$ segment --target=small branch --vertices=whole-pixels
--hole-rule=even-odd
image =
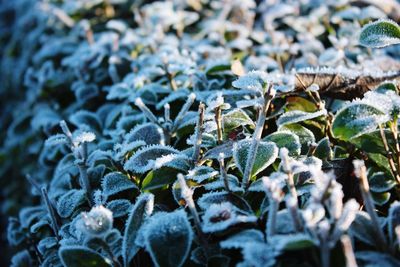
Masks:
[[[152,122],[158,125],[159,125],[158,119],[157,118],[152,112],[144,103],[141,98],[136,98],[135,103],[136,106],[142,111],[146,118],[147,118]]]
[[[358,267],[351,242],[350,238],[346,235],[343,235],[340,240],[341,240],[342,245],[346,260],[346,267]]]
[[[183,175],[179,173],[177,176],[178,181],[181,189],[181,195],[183,199],[184,199],[189,210],[193,218],[196,229],[200,239],[200,241],[203,247],[206,254],[207,256],[208,252],[208,245],[207,240],[201,228],[201,223],[199,215],[196,209],[195,204],[193,198],[193,190],[189,188]]]
[[[303,224],[300,215],[298,206],[298,202],[297,198],[293,198],[292,196],[289,196],[286,201],[286,205],[292,218],[295,229],[299,232],[303,230]]]
[[[288,151],[286,148],[282,148],[281,150],[280,148],[280,157],[282,161],[283,170],[287,176],[286,183],[287,181],[287,186],[288,186],[291,197],[297,200],[298,195],[295,187],[294,178],[293,172],[291,170],[289,161],[290,159],[288,155]]]
[[[215,120],[217,127],[217,142],[219,145],[222,144],[223,140],[222,139],[223,134],[222,129],[222,121],[221,106],[219,106],[214,109],[215,115]]]
[[[229,185],[229,183],[226,169],[225,168],[224,157],[224,153],[220,153],[218,158],[220,167],[220,174],[224,182],[224,184],[226,191],[231,192]]]
[[[257,121],[255,130],[253,134],[252,142],[249,150],[242,181],[242,187],[245,191],[248,188],[251,174],[255,160],[257,152],[258,147],[261,140],[262,133],[266,119],[266,114],[268,110],[272,100],[275,95],[275,91],[272,85],[267,85],[269,86],[265,95],[264,96],[264,106],[260,109]]]
[[[60,240],[59,232],[59,228],[56,217],[56,214],[48,196],[48,195],[47,191],[45,187],[42,187],[41,192],[42,197],[45,203],[51,222],[51,226],[54,233],[58,241],[59,240]]]
[[[371,224],[374,230],[377,240],[377,249],[387,251],[388,247],[384,234],[381,228],[378,216],[375,210],[375,208],[371,194],[369,190],[369,185],[365,166],[363,160],[354,160],[353,163],[356,175],[359,179],[360,183],[360,188],[364,202],[365,208],[369,215],[371,219],[372,224]]]
[[[390,168],[391,168],[392,174],[395,178],[398,184],[400,184],[400,176],[394,162],[393,158],[392,153],[390,150],[386,136],[383,129],[382,125],[379,125],[379,128],[381,137],[387,156]]]
[[[194,164],[197,165],[199,160],[200,155],[200,151],[202,142],[202,135],[203,131],[204,117],[205,107],[203,103],[202,102],[199,106],[198,115],[198,120],[196,125],[195,134],[195,140],[194,149],[193,153],[192,158]]]
[[[179,126],[179,125],[190,108],[194,102],[196,98],[196,95],[193,93],[191,93],[188,97],[184,105],[183,105],[174,122],[171,131],[171,133],[175,133],[175,132]]]

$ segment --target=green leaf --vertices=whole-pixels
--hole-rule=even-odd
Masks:
[[[180,171],[172,168],[164,167],[162,167],[162,168],[155,170],[149,172],[144,179],[142,183],[142,190],[153,190],[155,189],[164,187],[166,185],[174,183],[176,179],[176,177],[179,172]]]
[[[364,134],[369,133],[375,130],[379,124],[383,122],[384,113],[376,107],[366,104],[358,102],[353,102],[337,112],[332,125],[333,134],[334,134],[336,138],[347,141],[360,136]]]
[[[251,172],[251,176],[254,176],[265,169],[274,162],[277,157],[278,153],[278,147],[272,142],[264,142],[260,141],[257,151],[255,151],[256,155],[255,161]],[[252,140],[241,140],[234,145],[233,150],[233,154],[236,165],[243,175],[245,168],[249,152],[251,146]]]
[[[331,159],[333,156],[333,152],[330,146],[330,142],[328,137],[325,137],[319,141],[313,155],[321,159]]]
[[[297,135],[289,131],[279,131],[273,133],[269,135],[262,140],[266,141],[270,141],[275,143],[279,148],[283,148],[284,147],[288,149],[290,157],[291,156],[296,156],[300,155],[301,150],[301,146],[299,138]]]
[[[366,25],[362,28],[361,33],[359,39],[360,44],[367,47],[375,48],[379,48],[400,43],[400,26],[393,21],[385,19],[386,20],[380,20],[370,23]]]
[[[288,251],[299,250],[308,248],[313,247],[316,245],[310,236],[305,234],[295,234],[291,235],[276,235],[272,237],[272,243],[280,250]]]
[[[306,112],[299,110],[295,110],[287,112],[281,115],[277,122],[278,127],[280,127],[286,125],[300,122],[313,119],[327,114],[327,111],[325,109],[314,112]]]
[[[122,243],[122,255],[124,262],[125,267],[129,266],[129,263],[135,255],[139,249],[137,245],[135,244],[135,240],[138,234],[139,229],[147,218],[150,216],[153,210],[154,200],[154,196],[151,194],[144,194],[139,196],[133,208],[130,213],[126,223]]]
[[[148,223],[143,233],[146,245],[146,250],[149,252],[154,264],[157,266],[168,267],[179,267],[183,265],[190,251],[193,238],[193,232],[185,211],[183,210],[178,210],[170,213],[160,212],[154,215]]]
[[[383,172],[374,172],[369,178],[369,182],[370,190],[373,192],[377,193],[381,193],[386,192],[392,189],[396,184],[396,182]]]
[[[80,190],[72,189],[65,194],[61,197],[59,199],[57,203],[57,211],[59,215],[63,218],[65,218],[71,216],[78,207],[86,201],[86,195],[84,190]]]
[[[305,127],[299,124],[288,124],[290,125],[285,125],[278,128],[278,131],[289,131],[297,135],[301,144],[301,153],[306,154],[309,148],[309,144],[316,142],[315,138],[314,133]]]
[[[132,190],[130,189],[138,190],[137,186],[125,175],[120,172],[111,172],[106,175],[103,179],[101,184],[103,191],[104,194],[108,196],[114,195],[126,190]]]
[[[68,267],[79,267],[83,266],[88,267],[92,266],[95,267],[108,267],[113,265],[110,259],[106,258],[100,254],[95,251],[82,246],[68,246],[66,247],[61,247],[59,251],[59,255],[63,266]]]
[[[235,129],[239,127],[239,126],[250,125],[254,127],[254,123],[248,115],[241,109],[235,109],[227,113],[222,116],[222,121],[225,134],[226,133],[228,133]]]
[[[372,198],[375,204],[379,206],[382,206],[388,202],[391,196],[391,193],[387,192],[381,193],[377,193],[371,192]]]

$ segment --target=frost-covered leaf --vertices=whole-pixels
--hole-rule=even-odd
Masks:
[[[356,217],[350,227],[349,230],[350,235],[351,235],[357,239],[361,240],[361,241],[373,246],[376,246],[376,238],[374,235],[374,227],[371,220],[369,215],[367,213],[359,211],[356,216]]]
[[[203,194],[201,198],[200,197],[197,203],[203,210],[207,210],[211,204],[220,204],[226,202],[228,202],[232,204],[241,210],[252,214],[252,210],[250,206],[247,201],[243,198],[235,194],[224,192],[212,192],[204,194]]]
[[[223,153],[224,157],[227,158],[231,157],[232,155],[233,142],[232,141],[228,141],[220,145],[219,145],[207,151],[204,155],[204,159],[218,159],[221,153]]]
[[[312,131],[299,124],[290,124],[279,127],[278,131],[289,131],[297,135],[299,138],[301,145],[301,152],[303,153],[307,153],[309,144],[315,143],[315,137]]]
[[[67,144],[68,142],[68,140],[64,134],[57,134],[50,136],[45,142],[45,146],[54,146],[62,144]]]
[[[183,265],[189,253],[193,237],[193,232],[185,211],[183,210],[178,210],[170,213],[160,212],[152,216],[147,225],[144,234],[146,249],[149,252],[154,264],[157,266],[174,267],[178,267]]]
[[[129,266],[129,263],[135,255],[139,249],[135,243],[135,240],[137,237],[139,229],[145,221],[151,214],[153,210],[154,200],[154,196],[151,194],[143,194],[137,198],[136,202],[129,214],[129,216],[126,222],[125,227],[122,244],[122,256],[124,263],[125,267]]]
[[[396,235],[395,228],[400,225],[400,202],[396,201],[390,206],[388,217],[387,219],[388,225],[387,223],[388,228],[389,236],[393,242],[397,238]]]
[[[82,246],[64,246],[66,247],[61,247],[59,251],[59,255],[61,259],[62,264],[66,267],[75,267],[86,266],[91,267],[89,266],[98,267],[108,267],[112,266],[112,261],[99,253],[86,247]]]
[[[187,178],[191,179],[199,183],[201,183],[206,180],[216,177],[219,173],[219,172],[212,168],[207,166],[198,166],[188,172]]]
[[[142,190],[152,190],[166,186],[166,185],[174,183],[176,180],[176,176],[179,172],[179,170],[173,168],[163,167],[162,168],[150,171],[146,176],[143,181],[142,184]]]
[[[244,230],[231,236],[225,240],[220,242],[220,246],[225,249],[234,249],[241,248],[245,247],[248,243],[259,242],[259,243],[263,243],[265,242],[263,233],[261,231],[253,229],[247,229],[249,230]]]
[[[301,233],[297,233],[299,234],[285,235],[274,235],[271,239],[271,243],[275,246],[277,250],[282,251],[300,250],[312,247],[316,245],[313,239],[308,235]]]
[[[386,266],[391,267],[400,266],[400,261],[394,257],[389,254],[381,253],[383,252],[371,251],[360,251],[355,253],[356,258],[358,264],[359,262],[364,265],[361,266]]]
[[[374,106],[358,102],[354,102],[346,106],[337,112],[332,125],[332,129],[335,137],[344,140],[349,140],[360,136],[364,134],[369,133],[375,130],[379,124],[385,122],[387,119],[385,115],[381,110]]]
[[[382,206],[386,204],[390,200],[391,194],[390,192],[385,192],[379,193],[371,192],[371,195],[373,200],[375,204],[375,205]]]
[[[131,207],[132,206],[130,201],[125,199],[117,199],[115,200],[110,201],[106,204],[106,208],[112,211],[113,216],[114,218],[118,218],[127,215]]]
[[[204,187],[206,190],[213,191],[220,189],[225,189],[225,182],[223,179],[223,177],[219,176],[217,180],[212,181],[205,184],[204,183]],[[243,192],[243,190],[241,187],[239,180],[236,176],[229,174],[228,173],[227,177],[229,188],[230,191],[235,192]]]
[[[258,71],[252,71],[240,77],[235,81],[231,84],[237,88],[255,91],[262,92],[265,90],[268,79],[268,75],[266,72]]]
[[[240,126],[242,126],[249,125],[254,127],[254,123],[246,113],[241,109],[235,109],[227,113],[222,116],[222,122],[223,128],[226,133],[230,132]]]
[[[257,174],[265,169],[274,162],[277,157],[278,153],[278,147],[272,142],[264,142],[260,141],[257,151],[255,151],[256,155],[255,161],[251,173],[251,177]],[[243,175],[245,169],[249,151],[251,146],[252,140],[242,140],[234,144],[233,150],[233,154],[236,165]]]
[[[244,260],[244,261],[241,266],[265,267],[275,266],[276,262],[276,258],[277,254],[276,253],[271,246],[269,246],[266,244],[261,244],[257,242],[247,244],[243,249],[242,252]]]
[[[330,146],[330,142],[328,137],[325,137],[319,141],[313,155],[318,158],[321,159],[331,159],[333,156],[333,152]]]
[[[74,189],[61,196],[57,203],[57,210],[59,215],[64,218],[71,216],[78,207],[86,201],[86,195],[84,190],[78,190]]]
[[[159,126],[153,123],[144,123],[146,124],[141,124],[135,127],[132,131],[128,133],[125,139],[128,142],[132,142],[141,140],[143,141],[148,145],[154,145],[158,144],[162,145],[165,144],[165,139],[163,131]]]
[[[32,259],[28,251],[29,250],[22,250],[17,253],[12,257],[10,267],[28,267],[32,266]]]
[[[80,110],[70,116],[70,120],[76,127],[80,127],[84,126],[88,127],[99,134],[101,131],[101,122],[97,115],[95,113],[88,111],[84,110]]]
[[[396,184],[396,182],[388,175],[383,172],[375,172],[369,177],[369,181],[370,189],[372,192],[381,193],[386,192],[393,188]]]
[[[327,114],[327,111],[324,109],[319,111],[313,112],[306,112],[298,110],[288,111],[283,114],[278,118],[277,123],[278,127],[291,124],[300,122],[313,119]]]
[[[277,148],[282,148],[284,147],[288,149],[290,157],[291,156],[296,156],[300,155],[301,151],[301,146],[299,138],[297,135],[289,131],[278,131],[269,135],[262,140],[273,142],[279,147]]]
[[[209,206],[202,218],[203,223],[202,228],[204,233],[212,233],[219,232],[225,230],[231,226],[242,223],[253,223],[257,221],[257,217],[241,213],[240,210],[228,202],[223,202],[219,204],[213,204]]]
[[[112,195],[117,194],[123,191],[132,189],[133,190],[138,190],[137,186],[125,175],[120,172],[111,172],[113,173],[108,173],[103,179],[101,183],[102,189],[103,189],[103,193],[107,196],[111,196]]]
[[[142,148],[139,150],[125,163],[124,168],[126,170],[133,171],[139,173],[144,173],[152,169],[155,165],[156,160],[161,157],[173,154],[179,154],[179,151],[171,147],[159,145],[151,145]]]
[[[384,19],[369,23],[362,28],[361,33],[359,39],[360,44],[367,47],[379,48],[400,43],[400,26],[395,22],[387,19]]]

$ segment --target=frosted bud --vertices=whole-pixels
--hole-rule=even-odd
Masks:
[[[96,206],[91,209],[90,212],[82,212],[82,220],[81,227],[82,231],[90,235],[97,236],[102,236],[106,234],[112,227],[113,223],[113,219],[112,212],[108,209],[101,205],[100,206]]]

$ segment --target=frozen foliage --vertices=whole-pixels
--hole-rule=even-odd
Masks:
[[[183,265],[190,250],[193,237],[193,233],[185,212],[182,209],[171,213],[167,213],[161,212],[154,215],[143,230],[144,239],[145,241],[146,249],[150,254],[154,262],[158,266],[181,266]]]
[[[360,37],[360,44],[367,47],[379,48],[391,45],[400,43],[400,27],[395,21],[382,19],[377,21],[372,22],[364,26],[361,31]]]
[[[251,172],[251,176],[255,175],[262,171],[274,162],[276,158],[278,153],[278,149],[276,145],[272,142],[260,142],[258,149],[253,153],[256,153],[256,158]],[[250,140],[243,140],[234,144],[233,149],[233,155],[236,165],[242,174],[243,174],[246,166],[246,162],[248,157],[249,157],[249,153],[251,142]]]
[[[113,219],[113,215],[111,211],[106,208],[102,206],[96,206],[91,209],[90,212],[86,212],[82,213],[81,218],[81,222],[80,224],[81,230],[89,236],[102,236],[112,229]]]
[[[172,1],[90,0],[16,0],[0,2],[0,126],[1,130],[0,161],[0,225],[8,216],[7,236],[9,247],[2,247],[1,266],[247,266],[397,266],[399,259],[399,213],[400,149],[398,145],[399,87],[399,51],[398,38],[399,1],[332,1],[176,0]],[[363,48],[385,46],[377,51]]]

